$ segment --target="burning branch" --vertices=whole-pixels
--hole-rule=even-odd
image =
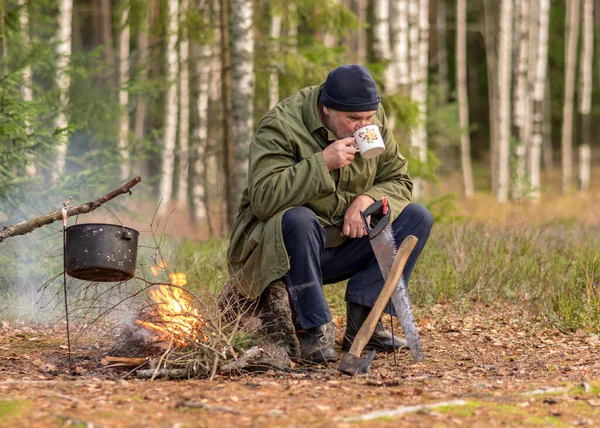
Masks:
[[[7,238],[14,236],[27,234],[44,225],[49,224],[62,219],[62,209],[58,209],[40,217],[13,225],[6,226],[0,229],[0,244]],[[93,201],[85,203],[67,210],[67,217],[88,213],[96,209],[103,204],[119,195],[127,193],[131,194],[130,189],[136,185],[141,181],[141,177],[138,176],[127,183],[107,194]]]

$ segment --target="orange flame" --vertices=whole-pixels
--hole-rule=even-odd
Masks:
[[[137,319],[135,323],[155,333],[160,340],[168,341],[173,336],[173,343],[177,346],[187,345],[190,341],[205,342],[209,340],[203,329],[210,325],[202,316],[199,310],[192,305],[192,300],[189,293],[182,288],[187,282],[186,273],[170,273],[171,284],[161,284],[155,289],[149,290],[150,295],[154,302],[152,309],[146,313],[152,318],[159,317],[160,321],[153,322],[145,320]],[[166,268],[166,263],[162,260],[155,266],[150,266],[155,277],[161,270]]]

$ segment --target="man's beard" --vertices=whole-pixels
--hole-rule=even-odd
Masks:
[[[333,133],[335,134],[338,139],[349,138],[347,137],[352,137],[353,132],[347,131],[345,131],[341,129],[337,126],[332,123],[333,122],[329,116],[326,120],[326,124],[328,129]]]

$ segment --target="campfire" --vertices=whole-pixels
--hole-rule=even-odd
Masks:
[[[134,323],[152,333],[149,343],[170,342],[176,347],[186,346],[193,343],[204,343],[208,341],[207,331],[210,324],[203,317],[198,308],[194,307],[192,295],[185,288],[187,281],[185,273],[169,273],[170,283],[166,284],[160,284],[154,288],[149,290],[149,294],[152,300],[151,304],[143,311]],[[152,266],[151,270],[156,277],[161,270],[166,269],[166,264],[162,261],[156,266]]]

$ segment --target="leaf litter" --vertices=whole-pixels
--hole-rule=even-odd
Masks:
[[[408,352],[398,352],[396,366],[392,354],[377,354],[369,374],[349,377],[336,371],[337,365],[307,368],[299,365],[289,372],[269,371],[263,374],[216,375],[212,381],[201,379],[177,380],[139,380],[132,375],[130,368],[107,367],[101,363],[113,343],[108,336],[77,341],[72,349],[76,375],[68,376],[63,325],[30,327],[3,323],[0,332],[0,402],[13,403],[29,410],[0,416],[0,426],[67,426],[75,423],[107,427],[138,426],[313,426],[350,426],[356,421],[368,419],[368,424],[377,426],[454,425],[481,426],[560,423],[593,426],[600,424],[600,342],[598,336],[580,331],[570,333],[547,327],[521,309],[499,303],[492,307],[475,303],[467,309],[445,304],[421,309],[418,326],[426,356],[425,362],[415,363]],[[336,332],[340,340],[344,325],[337,325]],[[393,331],[401,331],[398,324]]]

